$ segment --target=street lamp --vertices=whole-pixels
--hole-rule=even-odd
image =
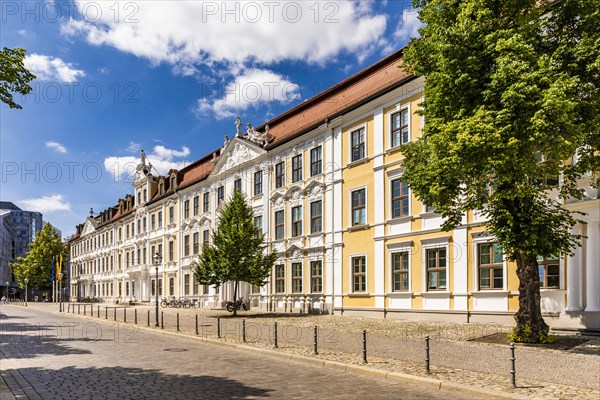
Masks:
[[[155,267],[156,276],[155,285],[155,303],[156,301],[155,308],[155,327],[159,327],[158,312],[159,308],[158,289],[158,269],[160,264],[162,260],[162,258],[161,254],[157,252],[153,257],[153,263]]]
[[[28,278],[24,278],[25,288],[25,307],[27,307],[28,299]]]
[[[62,287],[62,281],[63,273],[61,272],[58,273],[59,283],[58,297],[59,303],[59,311],[62,312],[62,291],[61,293]]]

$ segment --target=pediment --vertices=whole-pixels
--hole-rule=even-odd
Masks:
[[[291,185],[286,192],[286,197],[291,198],[297,198],[297,197],[302,195],[302,191],[303,192],[301,187],[297,185]]]
[[[221,155],[215,165],[211,174],[212,176],[219,175],[231,170],[239,170],[239,167],[259,157],[265,153],[265,150],[256,144],[247,140],[236,137],[228,141],[221,151]]]
[[[291,258],[295,259],[299,259],[303,257],[303,249],[299,246],[295,244],[293,244],[286,250],[286,254]]]
[[[211,220],[206,216],[202,216],[200,219],[199,224],[200,226],[205,228],[210,226]]]
[[[317,199],[323,196],[323,191],[324,193],[325,186],[323,183],[316,181],[312,181],[306,186],[304,190],[305,196],[312,200],[313,199]]]
[[[273,204],[274,207],[279,208],[283,207],[286,200],[286,199],[285,195],[279,192],[274,192],[270,199]]]
[[[81,236],[84,236],[92,233],[96,230],[97,226],[98,225],[96,220],[88,217],[83,228]]]

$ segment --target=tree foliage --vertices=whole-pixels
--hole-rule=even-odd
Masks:
[[[30,250],[25,257],[19,257],[16,263],[11,263],[11,266],[20,286],[25,288],[24,279],[28,278],[28,286],[32,288],[47,289],[52,286],[51,275],[52,277],[52,259],[62,254],[63,260],[67,260],[68,256],[68,248],[61,241],[60,237],[50,224],[45,224],[41,231],[37,234],[35,240],[30,246]]]
[[[13,100],[13,93],[19,93],[26,96],[32,89],[28,83],[37,77],[24,67],[24,61],[26,50],[22,48],[11,49],[4,47],[0,54],[0,100],[6,104],[11,108],[21,109],[22,107]]]
[[[212,236],[212,244],[202,247],[202,253],[198,262],[195,267],[195,275],[200,284],[219,286],[225,282],[231,281],[236,282],[234,299],[237,295],[237,282],[242,281],[255,285],[264,286],[277,257],[275,253],[266,254],[264,240],[258,229],[254,224],[254,219],[252,209],[247,203],[244,194],[236,190],[219,214],[219,224]]]
[[[555,5],[535,0],[422,0],[413,2],[424,25],[420,30],[421,38],[412,41],[404,54],[404,68],[426,79],[422,112],[426,121],[422,138],[406,147],[404,165],[406,169],[404,176],[417,196],[445,217],[444,229],[448,230],[460,225],[466,212],[477,208],[489,219],[489,230],[502,245],[508,258],[517,261],[517,272],[520,282],[520,307],[516,317],[518,334],[533,342],[546,335],[548,329],[541,317],[539,287],[536,257],[571,253],[581,237],[569,233],[569,228],[577,223],[576,218],[560,204],[570,198],[582,199],[583,193],[576,183],[586,172],[599,170],[600,126],[600,2],[596,0],[564,0]],[[562,179],[558,197],[548,197],[559,175]],[[598,184],[596,175],[591,184]]]

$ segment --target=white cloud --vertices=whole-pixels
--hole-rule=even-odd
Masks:
[[[34,198],[22,200],[18,202],[25,209],[29,211],[35,211],[43,213],[50,213],[58,211],[71,211],[71,204],[68,202],[64,202],[63,195],[57,194],[52,194],[54,195],[43,196],[39,198]]]
[[[161,145],[159,145],[154,147],[153,151],[153,155],[166,160],[172,160],[175,156],[176,158],[187,157],[190,153],[189,147],[183,146],[181,152],[173,149],[168,149]]]
[[[37,79],[49,81],[57,81],[63,83],[72,83],[77,81],[77,78],[85,76],[85,71],[74,68],[71,63],[65,63],[62,59],[34,53],[25,57],[24,64],[26,68],[36,75]]]
[[[229,118],[252,106],[256,107],[260,104],[276,102],[277,103],[285,104],[300,98],[300,93],[299,86],[284,77],[269,70],[252,68],[242,71],[240,75],[232,82],[226,85],[223,89],[220,98],[214,100],[200,99],[198,102],[198,111],[203,114],[210,113],[214,113],[216,118],[220,119]]]
[[[47,141],[45,144],[47,148],[51,149],[59,153],[65,154],[68,152],[67,151],[66,147],[58,142],[52,141]]]
[[[146,155],[146,162],[151,163],[154,169],[153,174],[157,171],[162,175],[166,175],[170,169],[181,169],[190,162],[185,160],[174,160],[187,157],[190,153],[190,149],[186,146],[182,146],[181,150],[169,149],[161,145],[154,147],[152,153]],[[137,166],[140,162],[140,158],[136,156],[109,156],[104,159],[104,164],[105,170],[112,174],[115,181],[132,178]]]
[[[29,34],[28,33],[27,30],[23,29],[21,29],[16,31],[20,36],[25,37]]]
[[[423,25],[418,17],[418,10],[412,9],[406,10],[406,8],[403,12],[402,17],[394,33],[394,37],[398,40],[403,44],[407,44],[411,38],[417,38],[420,36],[418,30]]]
[[[75,3],[83,17],[66,21],[61,27],[62,34],[72,37],[82,36],[90,44],[112,46],[124,52],[149,59],[153,64],[165,62],[175,66],[179,73],[190,74],[195,72],[194,65],[211,65],[216,62],[235,64],[267,65],[284,61],[304,61],[315,64],[324,64],[342,51],[353,52],[372,46],[385,32],[387,20],[385,14],[373,12],[372,2],[365,3],[360,1],[318,2],[293,1],[289,2],[208,2],[194,1],[110,2],[80,1]],[[116,15],[116,9],[120,10],[120,14]]]
[[[132,141],[130,141],[128,146],[126,150],[131,153],[137,153],[140,151],[141,147],[140,143],[136,143]]]

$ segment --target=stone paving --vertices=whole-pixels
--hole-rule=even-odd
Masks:
[[[216,317],[220,317],[222,341],[242,343],[242,317],[246,322],[246,344],[253,347],[273,348],[273,322],[278,321],[278,351],[358,365],[362,364],[362,330],[367,330],[367,343],[368,365],[378,369],[437,379],[529,398],[566,399],[570,398],[593,399],[600,398],[600,341],[597,337],[570,351],[546,349],[516,346],[517,390],[509,390],[509,351],[507,346],[494,344],[470,342],[469,339],[499,332],[508,332],[510,328],[491,324],[466,324],[432,323],[332,316],[310,316],[295,314],[279,314],[243,313],[235,319],[225,312],[199,309],[183,309],[161,308],[165,330],[176,331],[176,314],[180,316],[180,332],[195,335],[195,316],[198,315],[198,336],[217,340]],[[133,322],[134,309],[138,309],[138,324],[146,325],[149,310],[152,326],[154,322],[154,309],[150,307],[117,308],[116,316],[111,308],[106,315],[101,304],[101,316],[123,322],[126,308],[128,322]],[[430,335],[431,374],[427,375],[424,370],[424,335]],[[313,354],[313,325],[318,325],[318,355]],[[95,319],[97,317],[97,305],[93,305]]]
[[[0,347],[2,378],[16,399],[245,399],[268,398],[281,399],[474,399],[481,397],[443,391],[435,388],[313,366],[308,364],[210,345],[184,335],[165,335],[128,324],[116,323],[103,319],[55,313],[47,307],[31,307],[1,306],[0,311]],[[5,390],[2,395],[10,399]]]

